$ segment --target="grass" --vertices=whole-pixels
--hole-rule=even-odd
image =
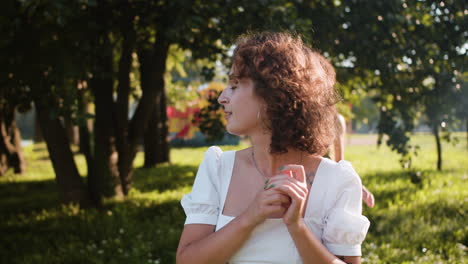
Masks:
[[[171,151],[172,164],[163,164],[151,169],[140,168],[143,162],[141,153],[135,161],[134,185],[126,201],[107,200],[102,210],[90,209],[84,210],[72,205],[60,206],[52,168],[44,144],[37,144],[24,149],[28,165],[25,175],[15,176],[10,172],[0,179],[0,263],[174,263],[176,248],[185,217],[179,202],[183,194],[188,193],[205,148],[178,148]],[[410,175],[400,168],[397,155],[384,146],[376,148],[374,135],[351,135],[346,151],[346,158],[351,161],[365,184],[375,194],[377,205],[373,208],[364,208],[364,214],[371,220],[371,226],[363,247],[364,263],[465,263],[468,240],[468,230],[466,222],[468,191],[468,153],[464,133],[459,133],[460,143],[456,146],[443,144],[444,170],[440,172],[435,170],[436,158],[434,138],[424,133],[415,136],[414,141],[421,146],[420,154],[412,164],[419,173],[421,182],[413,185]],[[84,159],[80,154],[75,157],[81,173],[86,171]],[[223,150],[245,147],[245,145],[236,147],[223,147]]]

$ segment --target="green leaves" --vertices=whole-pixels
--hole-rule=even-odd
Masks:
[[[346,100],[360,101],[359,95],[369,94],[380,108],[379,133],[389,136],[387,143],[407,160],[411,159],[412,148],[408,143],[412,131],[423,113],[428,123],[440,125],[442,116],[456,116],[451,114],[462,99],[453,88],[461,83],[461,76],[458,72],[463,71],[463,55],[456,51],[466,44],[461,29],[463,22],[458,15],[465,7],[458,1],[435,2],[431,1],[406,2],[398,1],[349,1],[331,8],[325,5],[313,7],[318,10],[308,9],[308,14],[314,14],[319,11],[328,15],[330,24],[335,24],[332,29],[315,16],[310,16],[316,29],[315,36],[322,40],[324,35],[335,42],[322,48],[331,54],[331,58],[335,65],[340,65],[344,61],[354,58],[354,69],[339,69],[340,87]],[[430,84],[426,80],[439,80]],[[367,73],[379,73],[372,76]],[[342,74],[348,70],[348,74]],[[455,121],[449,118],[451,123]]]

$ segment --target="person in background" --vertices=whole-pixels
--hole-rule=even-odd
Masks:
[[[339,162],[340,160],[344,160],[344,149],[345,143],[346,127],[346,123],[344,118],[341,114],[337,114],[336,123],[337,133],[333,145],[333,157],[336,162]],[[362,198],[366,205],[371,208],[375,206],[375,199],[373,194],[363,185],[362,188]]]
[[[329,153],[326,156],[330,154],[336,162],[338,162],[345,159],[344,158],[345,137],[346,133],[346,123],[345,119],[342,114],[337,113],[335,120],[335,126],[336,131],[335,136],[332,147],[329,149]],[[375,199],[372,193],[363,185],[362,188],[362,199],[368,207],[372,208],[375,204]],[[333,73],[334,69],[332,65],[328,62],[326,58],[322,56],[323,57],[318,58],[321,60],[324,67],[324,71],[328,73]]]

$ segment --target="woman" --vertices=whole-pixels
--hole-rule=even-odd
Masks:
[[[336,124],[337,133],[334,140],[333,147],[333,160],[338,162],[344,159],[344,149],[345,143],[346,127],[346,123],[344,117],[340,114],[338,114],[335,120]],[[365,203],[368,207],[373,208],[375,204],[375,199],[373,194],[363,185],[362,188],[362,198]]]
[[[322,157],[334,140],[335,96],[335,73],[324,70],[331,65],[324,65],[323,57],[305,46],[301,40],[285,33],[261,33],[239,37],[234,55],[228,87],[223,91],[218,100],[224,106],[227,122],[227,131],[232,134],[250,136],[252,147],[243,150],[223,152],[217,147],[209,148],[199,169],[191,193],[183,197],[182,202],[187,217],[177,253],[177,263],[360,263],[360,247],[369,226],[368,219],[361,215],[361,181],[349,163],[344,161],[338,163]]]

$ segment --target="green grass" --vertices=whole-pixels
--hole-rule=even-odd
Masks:
[[[125,201],[106,200],[104,209],[81,209],[76,206],[60,206],[53,172],[44,144],[39,144],[25,148],[28,168],[24,175],[16,176],[10,172],[0,179],[0,263],[174,263],[175,252],[185,217],[179,202],[183,194],[188,193],[205,148],[178,148],[171,151],[172,164],[163,164],[151,169],[140,168],[143,162],[141,152],[135,161],[134,184],[129,196]],[[363,182],[375,195],[377,206],[371,209],[365,207],[364,214],[371,220],[371,227],[363,247],[364,263],[465,263],[468,240],[468,230],[465,219],[467,213],[468,185],[468,153],[465,139],[467,133],[459,133],[460,143],[455,146],[443,143],[444,171],[435,171],[436,158],[434,138],[429,135],[419,134],[413,140],[421,146],[420,154],[413,163],[415,170],[420,172],[421,183],[413,184],[410,175],[401,169],[398,161],[399,157],[385,146],[378,148],[373,144],[376,136],[364,135],[353,135],[348,141],[363,143],[347,145],[345,154],[362,178]],[[82,174],[87,170],[84,158],[80,155],[76,155],[76,161]],[[223,147],[223,150],[244,147],[237,147]]]

